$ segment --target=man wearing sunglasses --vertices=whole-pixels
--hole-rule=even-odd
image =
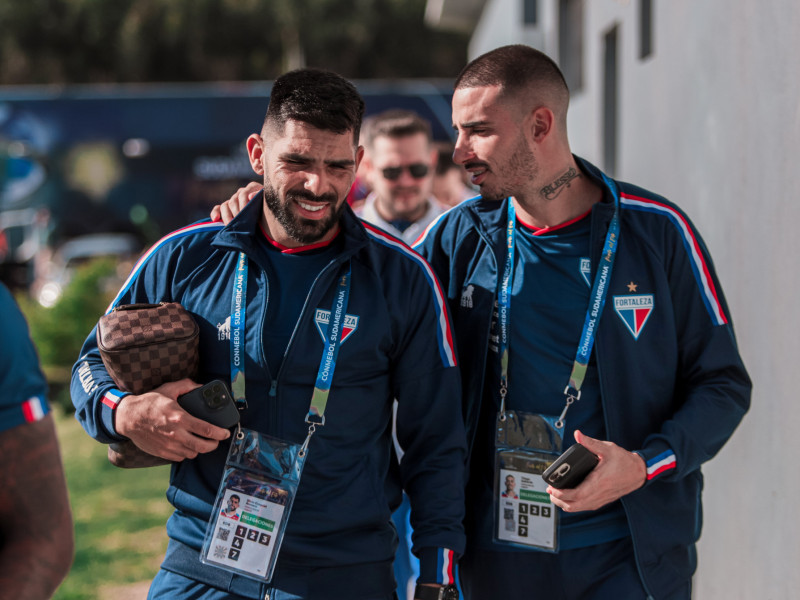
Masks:
[[[372,190],[359,213],[360,217],[410,244],[416,240],[428,224],[443,211],[432,195],[433,178],[438,154],[433,144],[430,124],[414,112],[405,110],[390,110],[365,119],[363,138],[365,149],[364,164],[365,176]]]

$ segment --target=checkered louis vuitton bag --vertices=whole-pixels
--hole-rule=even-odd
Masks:
[[[180,304],[163,302],[159,304],[138,304],[118,306],[111,312],[101,317],[97,329],[97,343],[104,364],[119,389],[138,395],[152,390],[164,383],[194,376],[197,371],[199,359],[198,350],[199,328],[191,316]],[[109,462],[122,468],[137,468],[169,464],[166,460],[145,453],[130,441],[110,444],[108,451]]]

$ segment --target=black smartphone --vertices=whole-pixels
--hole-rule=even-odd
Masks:
[[[178,397],[176,402],[191,415],[223,428],[231,428],[239,422],[240,415],[226,383],[220,380],[214,380],[204,385]]]
[[[543,479],[554,488],[561,489],[577,487],[594,468],[600,460],[597,456],[580,444],[575,443],[561,455],[542,474]]]

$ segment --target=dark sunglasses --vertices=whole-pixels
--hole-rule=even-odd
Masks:
[[[381,170],[384,178],[391,181],[398,180],[404,170],[408,170],[412,177],[416,179],[420,179],[426,176],[429,172],[429,168],[427,165],[420,163],[415,163],[410,165],[397,167],[388,167]]]

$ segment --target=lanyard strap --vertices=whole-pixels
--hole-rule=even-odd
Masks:
[[[598,270],[595,276],[591,293],[591,301],[586,314],[584,325],[568,386],[579,393],[585,376],[588,363],[596,335],[597,325],[607,297],[608,283],[613,267],[618,245],[619,229],[619,200],[615,185],[604,175],[604,179],[611,189],[614,196],[615,210],[606,236]]]
[[[317,425],[323,426],[325,422],[325,412],[340,347],[343,339],[342,330],[349,298],[351,278],[351,267],[349,262],[347,271],[340,277],[331,312],[327,329],[326,342],[321,359],[308,413],[305,420],[309,425],[308,433],[299,453],[299,457],[305,457],[311,437],[314,433]]]
[[[327,330],[326,344],[323,351],[308,414],[305,421],[310,424],[308,435],[301,449],[301,456],[305,456],[310,439],[317,425],[325,425],[324,414],[342,340],[343,327],[349,298],[351,278],[351,270],[349,262],[347,272],[340,276]],[[245,253],[239,253],[234,280],[231,308],[230,360],[231,374],[231,385],[234,398],[240,410],[247,407],[245,395],[245,359],[243,349],[245,333],[246,301],[248,262]]]
[[[247,407],[245,395],[245,362],[243,348],[245,336],[246,299],[247,287],[248,262],[245,254],[240,252],[235,273],[231,307],[230,330],[230,359],[231,385],[233,396],[238,408],[241,410]]]
[[[350,292],[351,270],[348,263],[347,271],[340,277],[332,308],[327,330],[326,343],[320,363],[309,410],[305,420],[313,425],[324,425],[325,421],[324,414],[336,365],[338,354],[342,341],[343,326]]]
[[[501,404],[501,414],[505,413],[505,399],[507,394],[508,386],[509,344],[510,304],[513,282],[515,247],[516,216],[513,201],[509,197],[508,204],[506,234],[506,258],[503,277],[501,281],[498,296],[498,322],[500,330],[499,348],[501,364],[500,386]]]
[[[587,367],[596,336],[597,326],[605,303],[619,240],[619,195],[615,183],[603,174],[603,180],[611,191],[614,199],[614,213],[605,240],[599,268],[595,276],[582,332],[568,384],[564,391],[566,398],[566,405],[555,425],[559,429],[563,428],[567,410],[572,403],[580,398],[580,390],[586,374]],[[498,320],[500,331],[499,349],[501,362],[500,390],[501,402],[501,416],[505,411],[505,403],[508,387],[508,382],[510,315],[510,303],[513,284],[516,220],[513,199],[509,198],[507,213],[506,242],[507,250],[504,271],[498,292]]]
[[[612,193],[614,201],[614,213],[607,232],[600,261],[595,276],[583,328],[568,384],[565,388],[566,404],[555,425],[559,429],[564,427],[564,419],[571,404],[576,400],[580,400],[581,389],[587,370],[589,360],[595,341],[598,323],[606,301],[610,278],[613,268],[619,241],[619,194],[615,183],[602,173],[603,180]]]

